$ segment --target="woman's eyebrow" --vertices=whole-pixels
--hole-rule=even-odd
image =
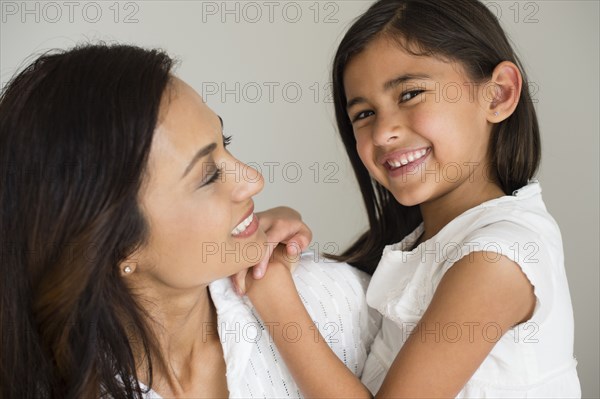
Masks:
[[[183,174],[181,178],[183,179],[191,170],[198,161],[199,160],[209,154],[216,149],[217,145],[216,143],[212,143],[200,149],[194,156],[188,165]]]
[[[217,145],[216,143],[211,143],[198,151],[194,156],[186,168],[181,178],[183,179],[194,167],[198,160],[209,154],[216,149]],[[223,129],[224,125],[223,119],[218,115],[217,116],[219,119],[221,127],[221,131]]]

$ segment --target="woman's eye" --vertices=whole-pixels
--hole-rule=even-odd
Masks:
[[[214,183],[215,182],[221,177],[222,173],[222,169],[217,166],[214,173],[206,180],[202,181],[198,188],[201,188],[209,185]]]
[[[357,114],[356,114],[352,121],[353,122],[355,122],[366,118],[374,114],[374,112],[372,111],[363,111]]]
[[[230,135],[228,136],[223,136],[223,146],[226,147],[230,145],[232,140],[232,136]]]
[[[424,92],[424,90],[411,90],[413,91],[409,91],[402,94],[400,100],[401,102],[405,102],[410,100],[417,96],[418,95]]]

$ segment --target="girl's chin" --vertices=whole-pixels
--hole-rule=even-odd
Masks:
[[[411,207],[423,203],[424,201],[423,197],[414,192],[415,191],[411,192],[406,189],[401,190],[395,189],[397,190],[389,190],[397,202],[404,206]]]

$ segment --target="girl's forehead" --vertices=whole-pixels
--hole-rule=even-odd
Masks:
[[[464,70],[459,63],[446,60],[439,56],[421,55],[413,54],[397,42],[386,38],[379,38],[370,43],[363,51],[355,55],[347,64],[344,71],[344,85],[347,91],[350,87],[358,87],[362,86],[371,87],[374,83],[383,88],[389,82],[395,79],[400,79],[404,77],[406,81],[413,80],[442,80],[464,78]]]

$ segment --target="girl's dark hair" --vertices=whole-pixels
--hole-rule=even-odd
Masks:
[[[145,315],[120,277],[118,266],[146,239],[147,227],[138,204],[138,197],[158,116],[161,98],[169,83],[172,61],[164,52],[130,46],[97,44],[80,46],[68,51],[48,53],[38,58],[10,81],[0,97],[0,398],[91,398],[95,397],[128,398],[141,397],[142,392],[137,381],[133,345],[140,351],[149,369],[148,381],[152,379],[152,360],[156,346]]]
[[[495,67],[503,61],[511,61],[519,67],[523,76],[523,89],[516,109],[511,116],[493,128],[489,151],[493,170],[503,191],[508,194],[525,185],[534,175],[539,165],[541,154],[541,148],[537,118],[528,87],[528,80],[521,64],[510,44],[497,19],[484,4],[476,0],[380,0],[371,6],[350,28],[340,43],[333,65],[333,93],[337,125],[360,187],[368,215],[370,230],[365,233],[340,256],[330,256],[336,260],[345,261],[369,273],[375,270],[385,245],[400,241],[420,224],[422,219],[418,206],[408,207],[399,204],[389,192],[372,178],[358,156],[352,125],[346,110],[347,101],[344,85],[344,71],[349,61],[377,38],[385,35],[411,54],[419,56],[432,56],[461,63],[473,82],[482,82],[490,78]]]

